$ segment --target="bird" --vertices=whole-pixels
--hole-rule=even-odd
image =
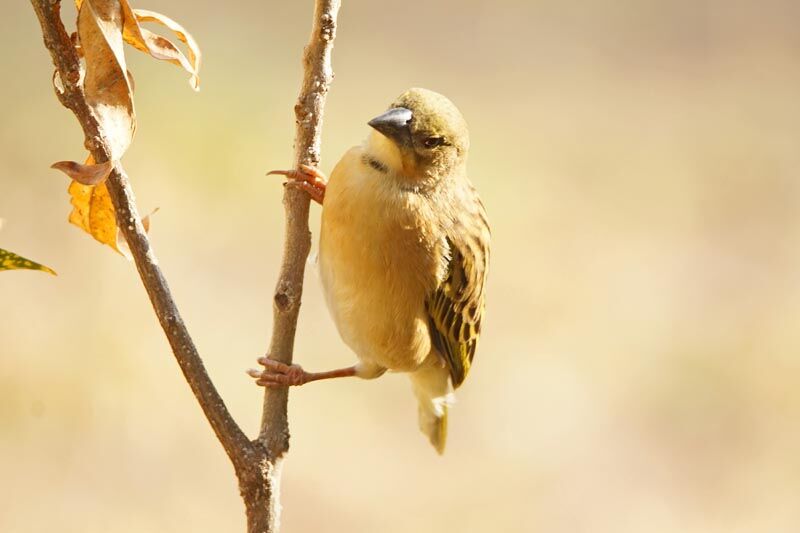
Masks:
[[[467,176],[468,125],[457,107],[447,97],[430,90],[413,87],[398,97],[385,112],[369,121],[370,132],[363,143],[348,150],[336,165],[329,179],[316,167],[301,165],[298,169],[270,171],[287,179],[285,185],[305,190],[322,208],[318,265],[328,307],[342,339],[355,353],[359,361],[354,366],[323,372],[306,372],[299,364],[288,365],[264,356],[257,360],[265,369],[248,371],[258,385],[270,387],[299,385],[318,380],[351,376],[374,380],[388,371],[408,373],[417,400],[419,428],[440,455],[444,452],[447,436],[448,412],[454,400],[453,391],[462,385],[471,368],[481,332],[490,252],[490,229],[484,205]]]

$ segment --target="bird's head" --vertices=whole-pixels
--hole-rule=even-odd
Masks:
[[[367,123],[375,130],[368,140],[367,147],[369,152],[395,175],[406,181],[411,185],[438,180],[451,175],[465,164],[469,143],[467,124],[459,111],[451,101],[442,95],[426,89],[414,88],[402,94],[385,112]]]

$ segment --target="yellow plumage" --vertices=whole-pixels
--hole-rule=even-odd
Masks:
[[[359,357],[357,376],[374,377],[386,370],[409,372],[420,404],[420,426],[440,452],[444,449],[448,409],[452,387],[458,387],[466,378],[475,352],[484,306],[484,286],[488,262],[489,230],[479,197],[466,177],[464,165],[467,147],[466,126],[450,102],[430,91],[412,90],[400,99],[396,106],[408,107],[428,136],[443,136],[453,151],[463,150],[451,158],[431,158],[448,164],[438,165],[411,158],[395,141],[374,130],[363,145],[352,149],[338,162],[328,182],[323,208],[320,247],[320,269],[329,307],[342,337]]]

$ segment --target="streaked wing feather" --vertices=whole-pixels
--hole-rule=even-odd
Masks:
[[[433,345],[446,360],[454,387],[461,386],[469,371],[476,351],[484,309],[484,290],[489,258],[489,230],[483,208],[479,200],[475,203],[479,212],[465,216],[465,222],[447,236],[447,242],[450,252],[450,256],[445,277],[426,302]]]

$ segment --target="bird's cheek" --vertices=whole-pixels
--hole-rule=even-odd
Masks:
[[[418,168],[418,162],[415,154],[411,153],[412,154],[403,154],[402,160],[403,174],[406,176],[416,176]]]

